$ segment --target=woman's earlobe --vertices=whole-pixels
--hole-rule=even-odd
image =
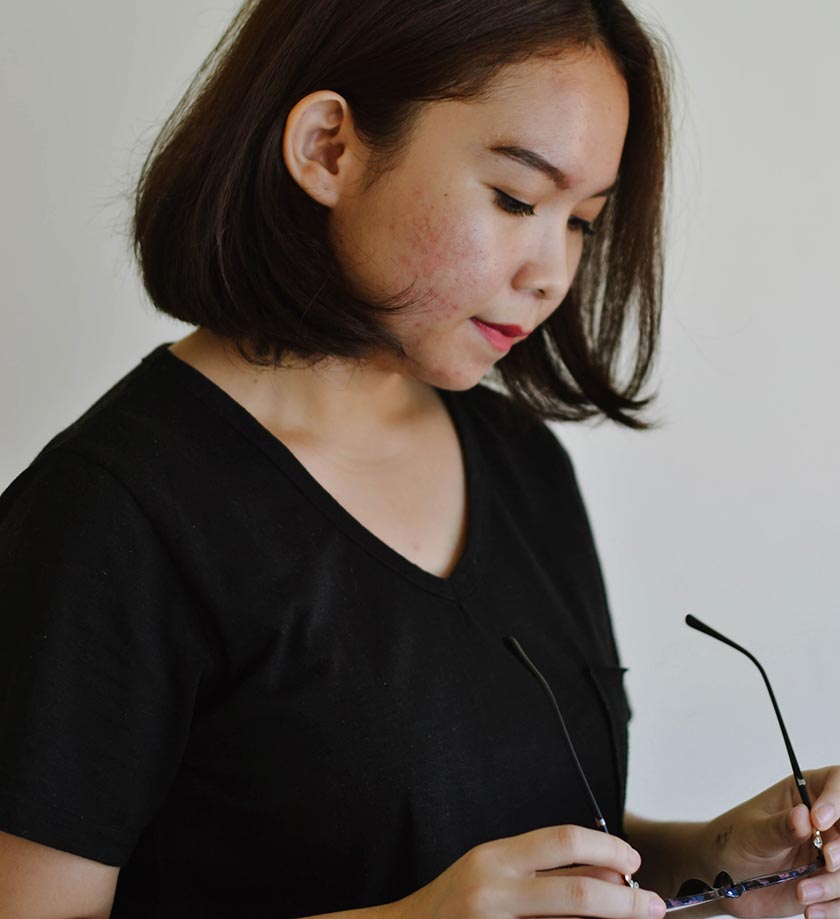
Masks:
[[[318,202],[328,207],[334,207],[343,195],[350,193],[352,185],[357,181],[356,168],[358,160],[348,154],[349,143],[354,135],[353,121],[348,102],[338,94],[322,90],[302,98],[294,107],[287,118],[283,141],[283,154],[286,167],[299,186]]]

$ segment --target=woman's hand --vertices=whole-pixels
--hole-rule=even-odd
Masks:
[[[601,917],[605,919],[661,919],[665,912],[664,901],[654,893],[625,886],[622,875],[636,872],[641,860],[637,852],[621,839],[596,830],[566,825],[544,828],[482,844],[470,850],[426,886],[395,904],[394,914],[401,919],[510,919],[514,917],[550,916]]]
[[[837,828],[840,817],[840,766],[804,772],[813,806],[810,812],[801,801],[793,778],[786,779],[712,821],[707,830],[707,870],[712,875],[703,879],[710,883],[718,870],[726,870],[736,881],[795,868],[815,861],[817,852],[812,843],[814,828],[822,832],[826,868],[804,879],[750,892],[737,899],[717,902],[730,914],[747,919],[788,916],[805,912],[806,919],[840,919],[840,833]]]

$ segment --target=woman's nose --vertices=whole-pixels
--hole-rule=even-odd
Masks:
[[[565,298],[573,279],[579,255],[574,252],[575,240],[568,238],[569,232],[559,239],[557,234],[552,234],[551,238],[545,242],[539,255],[534,261],[532,274],[529,279],[530,285],[540,300],[545,300],[557,305]]]

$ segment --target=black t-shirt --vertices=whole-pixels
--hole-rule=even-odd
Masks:
[[[551,683],[591,785],[612,831],[622,833],[629,711],[592,536],[567,454],[545,424],[528,420],[506,397],[482,385],[463,393],[440,392],[459,435],[468,477],[468,536],[464,554],[448,579],[426,572],[386,545],[341,507],[282,443],[227,394],[161,344],[47,446],[0,496],[0,830],[120,868],[113,919],[173,917],[296,917],[392,902],[427,883],[474,845],[551,824],[594,824],[550,702],[535,679],[502,643],[512,633]]]

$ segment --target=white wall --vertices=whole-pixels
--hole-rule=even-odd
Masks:
[[[640,434],[604,425],[592,429],[563,425],[560,434],[573,453],[602,556],[634,713],[628,806],[652,816],[698,818],[722,810],[781,778],[790,767],[761,677],[745,657],[681,624],[687,611],[751,649],[767,669],[803,769],[840,760],[840,729],[833,686],[840,636],[840,447],[836,403],[840,373],[836,353],[840,330],[836,276],[840,198],[836,176],[840,131],[837,91],[840,72],[834,39],[840,29],[840,8],[830,0],[804,0],[795,6],[766,0],[702,3],[692,0],[646,0],[641,6],[666,28],[679,61],[677,132],[666,312],[659,374],[658,431]]]
[[[680,624],[689,610],[751,647],[770,672],[804,768],[840,761],[840,743],[833,680],[840,637],[837,551],[840,544],[840,436],[835,425],[836,343],[840,337],[836,290],[838,187],[837,37],[840,9],[832,0],[700,2],[695,0],[647,0],[639,6],[663,23],[679,59],[677,152],[671,225],[671,253],[659,383],[661,430],[641,434],[604,427],[562,427],[561,435],[574,456],[600,547],[635,714],[632,731],[629,805],[649,816],[698,818],[718,812],[786,774],[788,763],[760,678],[746,659]],[[147,0],[143,5],[100,0],[42,5],[5,0],[0,8],[0,88],[2,111],[2,315],[0,349],[0,490],[46,443],[159,342],[180,338],[189,328],[154,314],[124,253],[125,192],[161,119],[167,115],[236,8],[233,2]]]

